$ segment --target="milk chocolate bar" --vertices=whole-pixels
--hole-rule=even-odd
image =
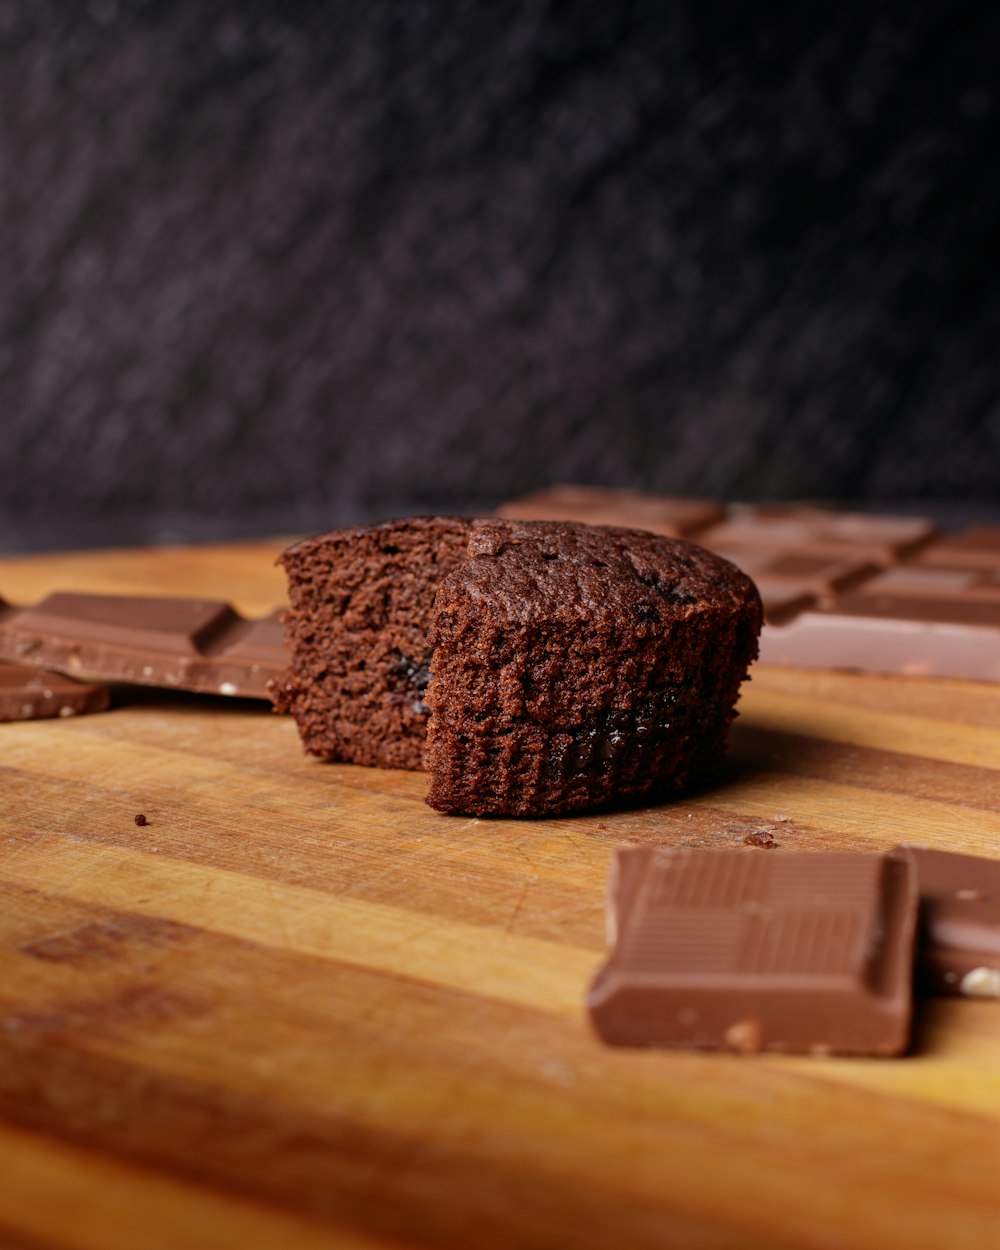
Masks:
[[[269,698],[268,683],[281,677],[288,666],[277,612],[263,619],[244,619],[227,603],[202,599],[124,596],[55,592],[33,608],[0,603],[0,658],[23,664],[38,664],[73,675],[145,685],[254,698]]]
[[[1000,998],[1000,861],[917,846],[899,848],[910,854],[916,866],[920,901],[918,981],[930,993]]]
[[[39,668],[0,662],[0,722],[72,716],[105,710],[109,702],[108,690],[101,685],[79,682],[55,672]]]
[[[890,1055],[906,1050],[910,1031],[914,942],[917,912],[916,870],[908,856],[835,853],[763,855],[747,850],[681,850],[647,847],[617,852],[609,885],[610,957],[593,982],[588,1000],[592,1023],[603,1040],[614,1044],[734,1050]]]
[[[787,623],[766,626],[760,639],[760,662],[919,676],[942,676],[973,680],[1000,681],[1000,610],[995,602],[857,593],[837,599],[831,606],[808,609]]]
[[[596,525],[641,529],[671,537],[689,536],[722,518],[725,512],[721,503],[706,500],[656,495],[586,486],[558,485],[503,504],[497,510],[498,515],[521,520],[574,520]]]

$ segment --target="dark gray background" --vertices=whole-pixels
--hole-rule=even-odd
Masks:
[[[393,513],[482,507],[557,477],[694,494],[899,502],[975,513],[1000,500],[1000,7],[952,3],[763,6],[725,3],[436,3],[348,0],[329,3],[0,0],[0,472],[0,543],[5,549],[306,530]]]

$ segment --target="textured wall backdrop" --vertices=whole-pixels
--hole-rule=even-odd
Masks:
[[[305,529],[394,512],[479,506],[558,477],[693,493],[900,500],[1000,500],[1000,93],[1000,8],[944,2],[891,6],[508,2],[181,0],[0,0],[0,466],[2,546]]]

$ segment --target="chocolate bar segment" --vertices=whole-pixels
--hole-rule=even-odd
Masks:
[[[869,561],[813,554],[796,551],[772,551],[764,549],[714,546],[713,550],[739,567],[754,580],[762,597],[766,620],[776,622],[782,621],[815,604],[816,600],[828,600],[837,593],[863,582],[879,571],[877,566]]]
[[[952,602],[987,602],[1000,605],[1000,570],[955,567],[929,564],[904,564],[886,570],[873,577],[857,588],[859,593],[869,596],[884,596],[890,599],[917,597]]]
[[[880,565],[891,564],[917,551],[934,537],[936,528],[930,519],[915,517],[894,517],[845,512],[841,513],[793,505],[744,505],[731,508],[726,520],[699,535],[698,542],[715,551],[750,547],[772,551],[801,552],[820,557],[870,561]]]
[[[820,596],[828,596],[847,589],[878,572],[878,566],[868,561],[798,552],[772,551],[750,548],[735,548],[713,547],[716,553],[736,564],[760,585],[761,582],[791,587]]]
[[[1000,861],[917,846],[899,848],[911,855],[916,866],[920,903],[918,971],[920,984],[930,993],[1000,998]]]
[[[106,710],[109,702],[108,690],[100,685],[79,682],[55,672],[38,668],[0,662],[0,722],[65,717]]]
[[[759,658],[761,662],[810,667],[840,668],[869,672],[993,681],[1000,680],[1000,612],[996,603],[985,601],[855,593],[836,600],[831,607],[809,609],[786,624],[769,625],[761,634]]]
[[[244,619],[227,603],[200,599],[103,595],[57,591],[36,606],[18,608],[5,604],[0,609],[0,658],[23,664],[40,664],[69,674],[155,686],[255,698],[270,698],[268,683],[282,677],[288,665],[277,612],[262,620]]]
[[[591,988],[587,1006],[601,1039],[614,1044],[714,1049],[883,1055],[901,1054],[908,1044],[912,1004],[912,967],[917,908],[916,871],[906,856],[821,853],[760,855],[750,851],[675,850],[647,847],[617,852],[609,884],[609,932],[614,948]]]
[[[972,568],[996,572],[1000,571],[1000,526],[977,525],[938,540],[919,554],[918,562],[933,565]]]
[[[643,494],[631,491],[572,485],[556,485],[550,488],[503,504],[497,510],[498,515],[519,520],[580,521],[590,524],[640,529],[674,538],[688,536],[721,519],[724,514],[723,506],[715,501],[677,497]]]

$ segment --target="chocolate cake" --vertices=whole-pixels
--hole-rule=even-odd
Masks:
[[[430,775],[428,802],[441,811],[477,815],[545,815],[666,793],[683,786],[720,755],[741,682],[754,655],[761,621],[760,599],[751,581],[731,564],[689,543],[638,531],[571,523],[437,518],[403,521],[320,536],[297,544],[281,557],[291,584],[287,630],[293,666],[276,695],[277,706],[294,714],[307,750],[329,759],[402,768],[426,767]]]

